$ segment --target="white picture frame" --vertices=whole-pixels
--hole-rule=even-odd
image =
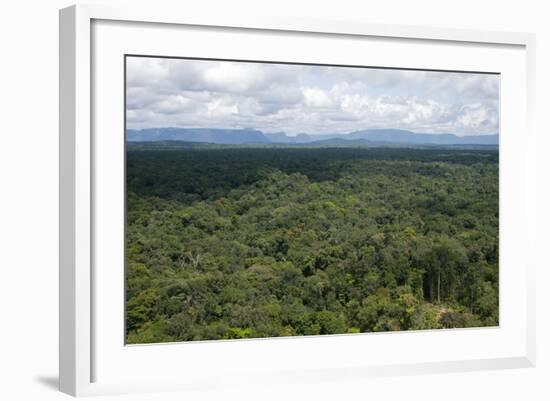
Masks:
[[[534,36],[530,34],[367,24],[359,22],[325,21],[243,17],[238,20],[215,16],[194,15],[186,10],[164,10],[153,7],[120,9],[106,6],[79,5],[60,10],[60,367],[60,390],[74,396],[174,389],[194,389],[245,384],[249,381],[276,383],[392,375],[527,367],[535,365],[534,261],[529,250],[534,245],[535,199],[534,66]],[[384,47],[403,40],[435,58],[434,49],[449,54],[474,51],[461,65],[453,65],[452,57],[437,65],[436,69],[506,71],[502,96],[504,100],[515,89],[515,103],[501,103],[501,112],[507,112],[502,131],[522,131],[521,140],[509,133],[501,142],[501,154],[505,157],[500,181],[506,183],[501,194],[501,211],[516,216],[500,227],[506,234],[501,241],[502,257],[518,263],[519,268],[504,277],[501,287],[502,307],[507,315],[499,328],[427,332],[328,336],[322,338],[263,339],[227,342],[126,347],[118,333],[123,317],[118,306],[109,311],[96,295],[99,290],[108,301],[117,300],[121,277],[110,277],[96,270],[110,254],[99,250],[103,239],[120,232],[105,230],[101,193],[121,183],[115,179],[110,184],[101,179],[102,171],[116,163],[117,142],[113,142],[113,155],[107,154],[107,141],[93,137],[100,129],[120,126],[119,117],[110,117],[106,109],[119,111],[123,88],[119,71],[111,76],[108,72],[120,54],[128,54],[125,46],[147,55],[160,39],[179,32],[186,36],[186,27],[200,32],[196,35],[208,35],[210,30],[227,35],[263,35],[261,40],[277,42],[295,36],[305,41],[338,39],[342,43],[365,40],[384,41]],[[241,359],[243,364],[255,362],[254,355],[281,355],[270,370],[256,365],[253,369],[223,364],[212,375],[204,374],[210,367],[196,368],[191,365],[202,355],[207,359],[219,357]],[[419,347],[432,343],[445,348],[456,343],[455,351],[421,360],[413,353],[400,359],[384,356],[383,347],[390,343],[395,347]],[[175,355],[184,353],[190,356],[185,378],[159,371],[130,369],[140,364],[155,366],[165,360],[167,367],[173,366]],[[380,354],[367,361],[361,352],[340,359],[342,349],[381,349]],[[406,53],[380,63],[412,67],[419,61],[405,62]],[[285,369],[289,356],[298,352],[308,357],[292,363],[293,369]],[[129,43],[140,38],[141,30],[152,28],[138,46]],[[468,352],[462,347],[466,344],[479,344],[479,349]],[[158,52],[173,56],[169,42]],[[494,57],[484,55],[486,48],[495,49]],[[515,230],[521,230],[523,237],[516,243]],[[238,377],[231,374],[232,368],[241,373]],[[317,359],[323,349],[325,358]],[[103,91],[107,86],[115,92]],[[199,38],[208,43],[207,36]]]

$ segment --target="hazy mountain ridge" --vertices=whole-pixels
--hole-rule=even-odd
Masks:
[[[418,133],[406,130],[390,129],[370,129],[351,132],[347,134],[337,134],[315,135],[302,133],[295,136],[289,136],[284,133],[266,133],[253,129],[226,129],[204,128],[152,128],[139,130],[127,129],[127,141],[132,142],[172,141],[197,142],[232,145],[255,144],[328,144],[333,143],[355,145],[359,143],[369,144],[430,145],[499,145],[499,134],[487,135],[461,136],[447,133],[441,134],[434,134]]]
[[[246,144],[269,143],[271,142],[261,131],[249,129],[221,129],[199,128],[149,128],[151,129],[133,130],[127,130],[127,140],[138,142],[161,141],[175,141],[202,142],[218,144]]]

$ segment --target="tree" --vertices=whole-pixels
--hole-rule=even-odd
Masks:
[[[393,330],[415,330],[451,327],[498,325],[498,153],[492,150],[365,148],[268,148],[154,143],[128,146],[127,163],[126,290],[127,341],[131,343],[320,334]]]

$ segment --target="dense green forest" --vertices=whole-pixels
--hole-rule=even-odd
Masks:
[[[126,331],[128,343],[204,340],[485,326],[498,326],[498,150],[376,148],[285,148],[129,146],[127,150],[126,295]]]

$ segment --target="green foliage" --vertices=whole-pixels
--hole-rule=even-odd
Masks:
[[[436,149],[262,148],[240,148],[156,150],[144,148],[127,152],[126,303],[127,343],[228,339],[484,326],[498,325],[498,153],[493,151]]]
[[[148,321],[144,323],[136,330],[130,332],[127,339],[127,343],[134,344],[157,343],[173,341],[172,338],[166,335],[166,322],[163,320],[158,320],[154,321]]]
[[[473,327],[477,327],[482,325],[478,317],[466,312],[462,313],[455,311],[450,311],[442,313],[440,320],[441,324],[444,328],[456,328]]]
[[[345,316],[341,313],[332,312],[327,310],[323,310],[315,313],[315,319],[319,325],[320,329],[320,334],[332,334],[345,333],[347,330],[347,324]]]

